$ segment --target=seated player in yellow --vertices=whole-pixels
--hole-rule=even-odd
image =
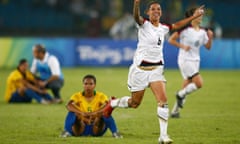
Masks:
[[[108,127],[112,133],[112,136],[116,138],[120,138],[122,137],[119,133],[116,126],[115,122],[112,116],[107,116],[103,113],[103,109],[108,101],[108,100],[107,96],[103,93],[98,91],[95,91],[96,83],[96,79],[94,75],[86,75],[83,79],[82,81],[84,90],[76,93],[71,96],[70,100],[66,106],[69,112],[68,113],[66,117],[65,122],[64,130],[61,135],[61,137],[78,136],[102,136],[107,131]]]
[[[10,74],[7,79],[7,83],[5,95],[5,101],[11,103],[29,103],[33,100],[31,99],[35,99],[38,103],[47,104],[51,101],[51,97],[47,92],[45,89],[41,89],[34,84],[37,84],[34,77],[28,69],[28,63],[26,59],[21,59],[19,62],[17,69],[10,73]]]

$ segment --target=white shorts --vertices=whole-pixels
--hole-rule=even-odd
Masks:
[[[157,66],[157,68],[153,70],[143,70],[137,67],[136,65],[132,64],[129,69],[128,80],[128,87],[131,92],[134,92],[143,90],[147,88],[151,82],[159,81],[163,81],[166,82],[166,80],[163,73],[164,73],[164,66]]]
[[[186,79],[190,79],[195,75],[199,73],[199,69],[200,61],[183,60],[178,60],[178,65],[181,72],[183,78],[186,80]]]

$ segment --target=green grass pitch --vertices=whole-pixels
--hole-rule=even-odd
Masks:
[[[5,144],[42,144],[64,144],[68,143],[77,144],[108,144],[112,143],[117,144],[157,144],[157,140],[159,135],[159,126],[156,114],[156,103],[153,95],[149,88],[147,89],[142,103],[138,109],[116,109],[113,113],[115,120],[120,131],[124,137],[123,139],[113,139],[109,131],[102,137],[95,138],[91,137],[65,138],[59,138],[59,135],[63,129],[64,120],[67,112],[65,105],[71,95],[75,92],[82,90],[82,77],[87,74],[94,74],[97,78],[97,90],[105,92],[109,96],[113,96],[120,97],[129,94],[126,83],[127,81],[128,68],[94,68],[80,67],[78,68],[64,68],[63,70],[65,77],[65,85],[62,91],[62,96],[64,100],[64,104],[56,105],[40,105],[35,102],[32,104],[6,104],[3,100],[4,95],[6,78],[11,70],[0,70],[0,93],[2,98],[0,100],[0,143]],[[168,133],[176,144],[239,144],[240,126],[240,70],[230,70],[226,71],[220,70],[200,70],[204,80],[203,88],[189,96],[184,108],[181,112],[181,119],[169,119]],[[167,92],[170,109],[172,108],[175,98],[175,92],[180,88],[182,80],[181,76],[178,70],[169,69],[165,69],[165,74],[167,81]]]

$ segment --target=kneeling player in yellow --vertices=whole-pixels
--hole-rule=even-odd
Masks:
[[[49,104],[52,99],[45,89],[41,89],[36,83],[34,76],[29,72],[28,67],[28,63],[26,59],[22,59],[19,61],[18,68],[11,72],[7,79],[7,85],[5,95],[5,101],[9,103],[30,103],[34,98],[38,103],[45,104]]]
[[[105,133],[108,128],[112,131],[112,136],[116,138],[120,138],[122,137],[119,133],[116,126],[115,122],[112,116],[105,116],[103,112],[103,109],[108,101],[108,100],[107,96],[103,93],[98,91],[95,91],[96,83],[96,79],[94,75],[86,75],[83,79],[83,87],[85,89],[81,92],[76,93],[71,96],[70,100],[66,106],[69,112],[68,113],[66,117],[64,129],[63,134],[62,132],[61,137],[76,136],[101,136]]]

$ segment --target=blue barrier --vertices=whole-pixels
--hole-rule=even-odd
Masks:
[[[108,39],[94,39],[96,40],[90,39],[80,39],[82,40],[78,40],[76,47],[76,48],[78,55],[76,60],[78,65],[89,66],[127,66],[131,64],[137,42],[135,41],[128,41],[124,40],[120,41],[116,41]]]
[[[18,38],[8,39],[0,38],[0,67],[15,67],[17,64],[19,59],[23,57],[27,58],[28,60],[32,60],[32,46],[37,43],[41,43],[45,45],[47,49],[51,54],[55,55],[59,58],[60,62],[63,67],[86,66],[105,66],[128,66],[132,63],[132,59],[137,45],[137,41],[127,40],[116,41],[109,39],[87,39],[65,38]],[[213,45],[211,50],[209,51],[204,48],[201,48],[201,68],[222,69],[240,69],[240,40],[214,40]],[[168,43],[165,43],[163,53],[164,51],[165,67],[168,68],[177,68],[177,62],[178,48],[173,46]]]
[[[240,68],[240,40],[214,40],[211,50],[209,51],[205,49],[201,49],[201,59],[202,59],[201,63],[201,67],[204,68],[223,69],[235,69]]]
[[[136,41],[125,40],[119,41],[115,41],[107,39],[82,39],[77,41],[77,50],[78,54],[77,59],[77,65],[92,66],[127,66],[131,64],[134,53],[137,43]],[[229,69],[233,69],[240,68],[240,40],[214,40],[212,47],[210,51],[202,47],[200,51],[201,55],[201,67],[204,68]],[[177,68],[177,62],[178,48],[173,46],[168,43],[165,43],[163,53],[164,51],[165,67],[168,68]]]

